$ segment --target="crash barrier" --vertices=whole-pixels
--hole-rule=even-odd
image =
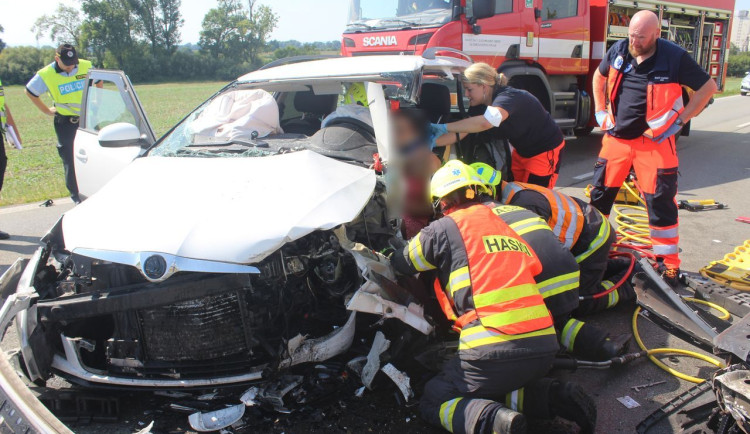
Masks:
[[[704,267],[700,270],[701,275],[714,280],[723,285],[742,291],[750,291],[750,240],[747,240],[732,252],[725,255],[723,259],[711,262],[708,266]]]

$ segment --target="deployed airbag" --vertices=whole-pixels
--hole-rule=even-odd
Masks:
[[[279,109],[276,101],[270,93],[260,89],[239,90],[223,94],[212,101],[207,106],[191,125],[194,134],[198,136],[231,139],[242,137],[264,137],[269,135],[282,133],[279,116]]]

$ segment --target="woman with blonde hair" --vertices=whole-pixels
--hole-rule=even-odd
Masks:
[[[561,152],[565,144],[563,134],[555,122],[536,97],[526,91],[508,86],[506,77],[486,63],[475,63],[465,70],[462,78],[466,96],[471,107],[487,105],[484,115],[470,117],[453,123],[432,125],[435,146],[446,146],[464,138],[466,134],[483,132],[489,130],[499,138],[509,140],[514,149],[511,158],[511,169],[514,181],[534,184],[549,188],[554,187],[559,173]]]

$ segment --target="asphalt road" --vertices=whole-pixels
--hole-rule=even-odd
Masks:
[[[678,199],[715,199],[729,205],[729,209],[694,213],[681,211],[681,241],[683,270],[694,271],[729,252],[750,237],[750,225],[734,221],[737,216],[750,216],[750,98],[737,96],[719,99],[694,121],[691,136],[681,138],[678,145],[680,160],[680,189]],[[562,375],[583,384],[597,400],[599,412],[598,433],[633,432],[635,426],[645,417],[678,394],[688,389],[690,384],[670,376],[646,361],[638,361],[625,369],[614,371],[581,371]],[[0,242],[0,273],[19,257],[31,255],[37,246],[37,241],[72,204],[68,199],[60,199],[50,208],[41,208],[36,204],[0,209],[0,230],[12,233],[12,240]],[[588,137],[569,142],[566,148],[558,187],[567,194],[583,197],[583,189],[589,182],[600,144],[601,135],[595,133]],[[615,334],[629,332],[633,306],[620,306],[613,311],[593,316],[590,320],[608,328]],[[694,348],[641,319],[641,333],[648,347],[667,347]],[[667,364],[692,375],[707,376],[712,370],[703,363],[683,358],[669,358]],[[616,398],[630,395],[641,407],[627,410]],[[667,382],[636,393],[633,386],[663,380]],[[677,428],[664,426],[657,432],[675,432]],[[399,426],[393,426],[394,432],[400,431]]]

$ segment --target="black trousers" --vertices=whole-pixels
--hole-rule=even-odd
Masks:
[[[495,414],[504,404],[507,399],[506,395],[544,376],[551,368],[555,353],[550,353],[531,357],[469,361],[461,360],[458,355],[446,362],[442,371],[426,384],[420,403],[420,412],[423,418],[434,426],[441,427],[455,434],[491,434]]]
[[[78,127],[78,117],[66,116],[57,114],[54,118],[54,126],[58,141],[57,147],[58,153],[63,163],[66,187],[70,193],[71,198],[75,201],[79,199],[78,195],[79,193],[75,174],[74,155],[74,142]]]
[[[7,166],[7,160],[8,162],[4,141],[4,135],[0,131],[0,191],[2,191],[3,184],[4,180],[5,171]]]

